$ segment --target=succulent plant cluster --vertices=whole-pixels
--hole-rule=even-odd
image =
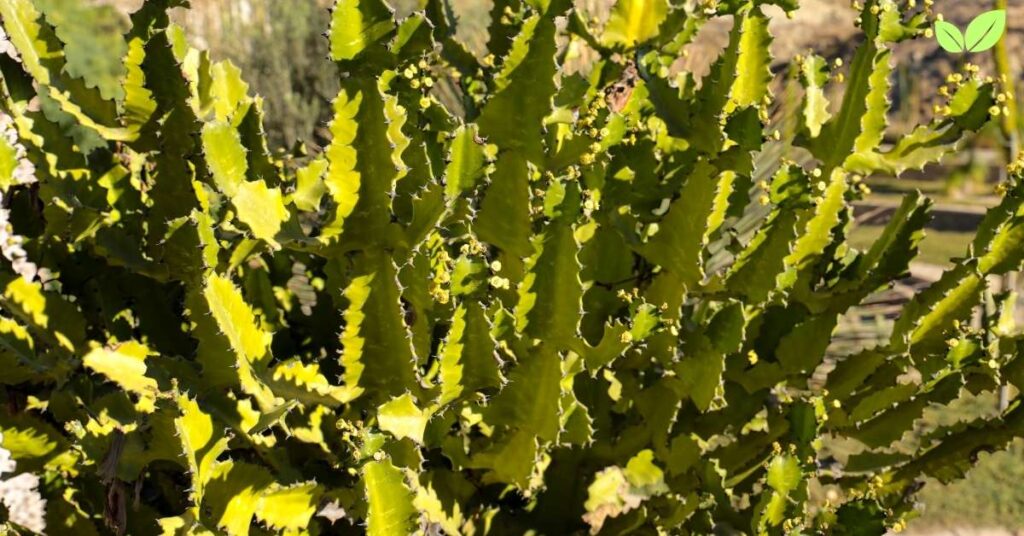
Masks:
[[[905,525],[924,477],[958,479],[982,450],[1001,448],[1024,431],[1024,410],[1015,399],[1004,412],[930,431],[912,450],[895,446],[927,408],[1024,380],[1014,296],[988,291],[987,279],[1017,269],[1024,258],[1024,188],[1013,177],[960,263],[906,305],[887,343],[834,359],[825,359],[840,315],[907,273],[932,204],[921,195],[908,195],[874,245],[861,252],[847,242],[866,173],[898,174],[936,161],[989,121],[999,90],[973,69],[949,80],[938,117],[884,148],[893,44],[926,33],[932,15],[928,6],[869,0],[860,6],[862,41],[847,66],[810,54],[773,73],[767,8],[797,9],[793,0],[618,0],[606,22],[588,20],[567,0],[494,0],[486,58],[472,54],[456,39],[454,14],[445,0],[421,0],[418,10],[398,14],[381,0],[337,0],[328,37],[341,82],[323,154],[272,150],[264,139],[262,105],[234,66],[193,48],[166,14],[183,0],[149,0],[130,18],[122,99],[111,100],[66,72],[60,37],[28,0],[0,0],[7,46],[0,58],[0,182],[3,261],[0,266],[0,444],[24,474],[37,475],[51,534],[707,534],[712,532],[876,534]],[[723,15],[734,21],[728,44],[703,79],[671,67],[705,22]],[[799,88],[788,101],[771,92],[777,73]],[[836,460],[827,447],[838,440],[857,443],[856,453]],[[8,508],[7,529],[26,534],[35,529]],[[563,68],[580,57],[592,58],[583,70]],[[770,120],[778,106],[787,106],[783,123]]]

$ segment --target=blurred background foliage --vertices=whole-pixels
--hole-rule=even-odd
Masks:
[[[337,73],[324,61],[328,54],[327,40],[320,35],[330,24],[329,3],[319,0],[208,0],[192,2],[193,10],[181,12],[177,22],[188,29],[198,47],[208,49],[216,59],[230,59],[242,72],[254,91],[263,97],[266,113],[266,127],[272,145],[288,147],[299,141],[307,141],[319,144],[324,141],[321,129],[329,118],[330,102],[338,92]]]
[[[338,91],[337,74],[324,60],[328,54],[327,43],[321,34],[330,23],[326,2],[315,0],[193,0],[194,10],[179,13],[176,22],[187,28],[196,45],[209,50],[216,59],[229,59],[242,71],[255,92],[263,96],[266,109],[266,128],[272,144],[278,147],[289,147],[300,141],[316,143],[324,141],[320,129],[329,117],[330,101]],[[69,46],[68,60],[69,70],[99,88],[106,97],[121,98],[118,80],[122,71],[123,41],[117,37],[129,28],[126,15],[141,5],[141,0],[90,1],[86,0],[35,0],[47,19],[57,27],[59,35]]]
[[[98,87],[106,98],[123,99],[120,80],[123,68],[121,63],[125,47],[120,35],[129,29],[128,21],[116,6],[88,2],[84,0],[35,0],[35,4],[57,28],[59,37],[71,46],[67,47],[67,65],[71,75],[83,77],[91,85]]]
[[[230,59],[242,72],[254,91],[264,97],[266,129],[273,147],[286,150],[304,141],[314,153],[325,141],[323,127],[330,114],[330,101],[337,92],[338,73],[325,62],[327,43],[320,33],[328,26],[329,14],[325,0],[192,0],[193,10],[176,18],[200,47],[208,49],[215,59]],[[910,190],[921,190],[937,200],[943,222],[933,227],[921,248],[928,263],[947,266],[970,238],[977,213],[986,210],[992,200],[991,189],[998,180],[1007,138],[995,127],[980,134],[957,159],[921,174],[899,178],[875,176],[868,181],[877,192],[864,210],[880,230],[885,221],[885,204]],[[919,534],[974,534],[963,527],[999,529],[991,534],[1024,533],[1024,442],[1018,441],[1009,451],[993,455],[981,453],[981,462],[967,480],[948,486],[928,485],[923,493],[924,514],[910,529]],[[126,14],[138,8],[143,0],[34,0],[68,46],[68,69],[110,97],[121,99],[117,82],[122,73],[123,42],[116,36],[128,29]],[[840,19],[854,17],[845,0],[802,0],[796,16],[790,20],[780,14],[773,22],[775,56],[781,63],[809,48],[832,59],[846,57],[856,44],[853,34],[836,34],[830,28],[848,31],[854,27]],[[891,122],[913,124],[929,115],[935,91],[963,58],[942,54],[933,43],[918,40],[897,49],[898,65],[913,65],[895,73]],[[485,47],[483,30],[489,22],[491,0],[451,0],[459,22],[457,34],[471,52],[481,54]],[[706,32],[679,60],[692,69],[714,56],[724,43],[729,22],[708,25]],[[918,431],[995,409],[997,400],[979,397],[945,413],[932,412]],[[938,12],[962,27],[975,15],[992,7],[989,1],[940,0]],[[1024,20],[1024,1],[1009,5],[1011,30],[1006,42],[1011,51],[1021,49],[1024,32],[1013,29],[1013,20]],[[577,0],[577,6],[589,17],[603,19],[611,0]],[[418,0],[391,0],[398,13],[417,8]],[[989,70],[993,61],[987,55],[969,57]],[[869,244],[876,235],[852,237]],[[42,102],[49,115],[61,113]],[[785,71],[779,67],[780,83],[784,83]],[[90,143],[84,134],[79,143]],[[1020,125],[1019,116],[1009,122]],[[876,315],[883,328],[886,320]]]

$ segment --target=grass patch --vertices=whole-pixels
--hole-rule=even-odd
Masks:
[[[947,485],[932,481],[927,483],[920,496],[924,509],[922,516],[910,524],[911,531],[923,533],[940,528],[969,527],[983,527],[1017,529],[1024,525],[1024,473],[1024,440],[1017,439],[1008,450],[992,454],[984,453],[979,454],[978,464],[968,475],[966,479]]]
[[[972,182],[965,186],[957,187],[953,186],[946,180],[936,178],[908,177],[899,178],[891,177],[869,177],[864,182],[873,190],[872,199],[897,202],[907,194],[918,190],[938,204],[953,204],[989,206],[993,204],[993,193],[992,186],[977,182]]]
[[[946,195],[946,187],[944,181],[940,180],[920,178],[869,177],[865,181],[874,192],[888,194],[906,194],[918,190],[930,197]]]
[[[974,232],[958,232],[930,230],[926,229],[924,238],[919,245],[919,254],[915,261],[942,266],[948,266],[952,265],[951,259],[963,256],[967,250],[967,246],[974,238]],[[854,228],[849,237],[850,244],[858,249],[865,250],[870,248],[884,230],[884,226],[875,226],[861,225]]]
[[[908,533],[921,536],[959,529],[1003,528],[1012,530],[1024,527],[1024,480],[1024,439],[1016,439],[1006,451],[992,453],[980,452],[975,466],[964,479],[947,485],[929,478],[917,497],[921,514],[910,523]],[[985,391],[976,396],[965,392],[948,406],[930,406],[915,424],[913,430],[894,445],[894,451],[913,451],[920,447],[920,438],[941,427],[948,427],[996,413],[998,397],[994,391]],[[861,450],[860,444],[854,440],[833,438],[826,441],[826,450],[841,460]],[[823,490],[812,490],[812,494],[823,497]],[[966,530],[955,534],[977,534]]]

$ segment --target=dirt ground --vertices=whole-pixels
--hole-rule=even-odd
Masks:
[[[955,529],[927,530],[922,531],[912,530],[902,533],[906,536],[1024,536],[1024,530],[987,529],[963,528]]]

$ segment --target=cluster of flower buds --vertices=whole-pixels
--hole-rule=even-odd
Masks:
[[[420,109],[427,109],[432,103],[430,96],[430,90],[434,87],[435,81],[430,71],[430,67],[425,60],[420,60],[418,64],[412,64],[406,67],[401,73],[402,77],[408,81],[409,86],[413,89],[418,89],[422,91],[423,95],[419,102]]]

